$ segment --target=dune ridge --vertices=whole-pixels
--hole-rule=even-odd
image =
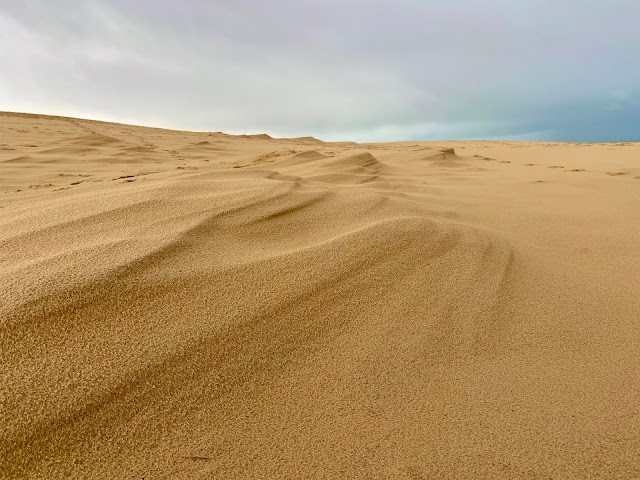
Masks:
[[[636,290],[640,276],[637,162],[640,144],[577,144],[485,141],[369,143],[325,142],[310,137],[276,139],[269,136],[175,131],[86,120],[0,112],[0,357],[1,365],[0,475],[7,478],[501,478],[631,478],[640,474],[640,370],[640,299]]]

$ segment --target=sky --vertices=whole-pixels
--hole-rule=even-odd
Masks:
[[[234,133],[267,133],[275,137],[313,136],[326,140],[376,141],[470,139],[511,139],[590,142],[609,141],[640,141],[640,0],[268,0],[0,0],[0,110],[71,116],[177,129]]]

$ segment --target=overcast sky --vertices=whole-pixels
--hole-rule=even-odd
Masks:
[[[234,133],[268,133],[274,136],[312,135],[327,140],[369,141],[472,138],[503,138],[578,141],[640,141],[640,0],[387,0],[0,0],[0,110],[55,114],[173,128]]]

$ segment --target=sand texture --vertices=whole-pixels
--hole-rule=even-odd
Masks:
[[[488,141],[410,142],[379,144],[325,143],[313,138],[273,139],[266,135],[241,136],[174,131],[67,118],[1,113],[0,122],[0,478],[263,479],[633,478],[640,477],[640,144],[580,144]]]

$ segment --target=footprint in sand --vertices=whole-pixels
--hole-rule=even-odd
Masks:
[[[504,161],[500,161],[499,163],[508,164],[512,163],[510,162],[512,161],[502,160]]]
[[[568,172],[583,172],[587,170],[584,169],[574,169],[570,170],[565,170]]]
[[[547,168],[556,169],[562,169],[566,167],[558,165],[552,165],[554,166],[550,166]]]
[[[606,172],[607,175],[612,176],[625,176],[630,174],[630,172]]]
[[[525,164],[525,166],[536,166],[540,164],[532,163],[527,163],[529,164]]]

